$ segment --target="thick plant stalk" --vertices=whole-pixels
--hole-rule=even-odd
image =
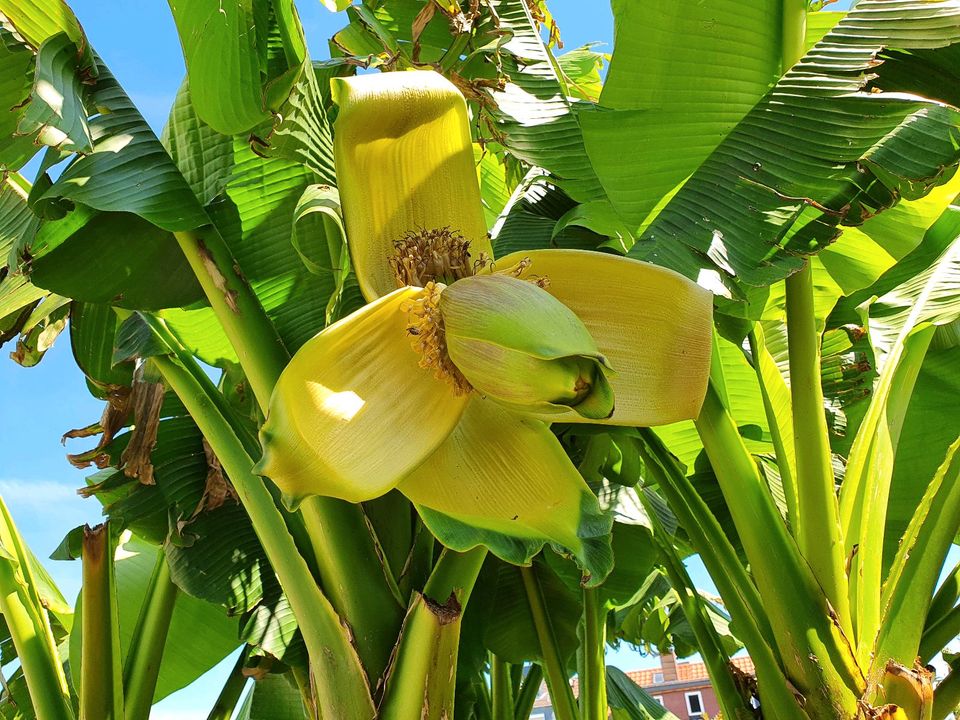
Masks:
[[[540,685],[543,679],[543,670],[540,665],[533,663],[527,669],[526,675],[523,677],[520,688],[516,696],[514,715],[515,720],[527,720],[532,713]]]
[[[923,663],[928,663],[951,641],[960,635],[960,606],[956,606],[939,620],[925,630],[921,640],[920,648],[918,654]]]
[[[785,677],[776,646],[769,643],[773,633],[757,590],[709,507],[651,429],[640,429],[644,441],[638,445],[646,470],[658,485],[714,580],[735,626],[738,636],[754,659],[762,703],[781,720],[803,720],[807,717],[800,707]]]
[[[792,397],[798,504],[795,532],[800,549],[836,614],[846,635],[853,638],[848,586],[844,563],[844,546],[841,536],[839,514],[820,375],[820,338],[814,311],[812,270],[808,262],[802,269],[786,280],[786,297],[788,341]]]
[[[312,542],[323,586],[338,589],[330,595],[337,612],[360,634],[358,645],[372,682],[376,680],[386,663],[402,616],[402,608],[391,606],[392,598],[387,585],[377,580],[384,574],[359,510],[347,503],[330,498],[310,500],[302,505],[301,512],[311,527],[324,529],[323,542]],[[288,351],[252,289],[240,272],[230,250],[217,230],[212,226],[196,231],[174,233],[236,353],[262,411],[266,414],[274,387],[290,358]]]
[[[385,668],[403,617],[403,611],[388,588],[385,578],[385,571],[360,508],[349,503],[331,498],[313,497],[301,504],[300,516],[285,514],[288,527],[293,534],[302,553],[309,553],[307,559],[312,570],[316,571],[330,601],[340,616],[350,624],[362,660],[372,684],[380,678]],[[189,353],[159,318],[144,314],[144,319],[170,349],[215,405],[220,416],[228,422],[248,453],[259,452],[259,444],[240,423],[234,421],[233,414],[216,388]]]
[[[74,714],[70,704],[66,681],[46,614],[38,595],[27,560],[26,549],[4,503],[0,499],[0,540],[8,556],[0,557],[0,610],[15,648],[20,665],[23,670],[34,712],[39,720],[73,720]]]
[[[554,713],[557,720],[577,720],[577,707],[569,682],[566,668],[560,655],[552,625],[543,596],[539,581],[532,567],[519,567],[541,649],[542,665],[548,689],[553,705]]]
[[[125,716],[122,679],[122,668],[113,554],[115,547],[108,522],[93,528],[84,527],[82,545],[82,655],[80,701],[80,720],[123,720]]]
[[[960,672],[953,668],[934,690],[934,701],[932,715],[932,720],[945,720],[946,717],[960,706]]]
[[[606,720],[608,711],[606,694],[605,635],[605,619],[607,611],[605,604],[601,602],[596,588],[584,588],[582,592],[583,604],[583,626],[582,665],[579,678],[580,682],[579,706],[582,720]]]
[[[372,683],[384,674],[403,619],[403,608],[388,589],[388,569],[380,558],[360,507],[334,498],[316,496],[303,501],[301,511],[316,558],[324,591],[333,605],[350,624],[357,647]],[[345,547],[334,550],[333,545],[344,542],[344,538],[350,538]]]
[[[378,718],[382,720],[405,720],[414,717],[424,720],[443,720],[452,717],[461,620],[465,608],[487,553],[485,548],[477,547],[464,553],[445,550],[438,561],[422,593],[416,594],[410,605],[396,653],[396,658],[389,672],[385,694]]]
[[[311,661],[313,677],[320,707],[326,712],[353,720],[366,720],[376,715],[364,669],[344,627],[328,600],[321,592],[289,533],[281,513],[261,479],[253,473],[254,462],[233,430],[196,378],[177,361],[168,356],[157,356],[152,359],[165,381],[180,398],[220,460],[250,518],[271,564],[278,576],[298,620]]]
[[[156,565],[141,610],[133,636],[132,646],[128,649],[124,670],[124,697],[126,720],[148,720],[155,692],[168,632],[179,591],[171,579],[165,553],[161,550],[158,554]]]
[[[873,671],[880,670],[889,660],[907,666],[914,663],[921,640],[922,627],[917,620],[926,616],[938,576],[960,526],[960,437],[947,450],[946,457],[928,487],[903,537],[884,584],[881,599],[882,614],[873,657]]]
[[[820,334],[814,309],[812,268],[808,261],[803,268],[785,280],[786,310],[796,466],[797,514],[792,520],[800,549],[833,608],[847,637],[853,639],[848,583],[845,568],[845,558],[820,375]],[[782,71],[786,72],[801,59],[805,51],[807,0],[782,0]]]
[[[706,614],[706,610],[686,570],[669,541],[663,537],[663,527],[655,527],[654,535],[661,552],[661,556],[671,585],[678,594],[686,617],[693,630],[701,656],[706,664],[710,681],[716,693],[724,717],[735,718],[750,717],[751,713],[739,691],[730,670],[730,658],[723,650],[714,628]]]
[[[875,640],[882,627],[881,585],[885,588],[883,557],[887,512],[895,457],[901,431],[914,387],[936,327],[926,326],[912,330],[896,343],[885,364],[848,456],[841,500],[841,521],[846,534],[845,542],[851,557],[850,594],[858,640],[858,652],[861,663],[865,665],[874,660]]]
[[[514,716],[514,709],[513,688],[510,675],[510,665],[494,654],[490,652],[491,682],[493,720],[512,720]]]
[[[864,679],[857,666],[848,642],[817,582],[798,551],[779,514],[753,459],[744,445],[737,427],[711,384],[696,425],[742,540],[762,597],[788,677],[804,696],[812,717],[833,717],[832,713],[856,714],[858,700],[864,690]],[[818,658],[816,664],[809,660],[810,656]]]
[[[226,680],[206,720],[230,720],[233,716],[247,682],[248,678],[243,672],[246,661],[249,655],[250,645],[244,647]]]
[[[216,228],[209,226],[198,230],[175,233],[176,238],[207,297],[236,353],[261,409],[266,411],[274,386],[289,358],[289,354],[276,330],[250,286],[241,275],[230,250]]]

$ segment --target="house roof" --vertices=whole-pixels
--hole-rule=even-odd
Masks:
[[[654,683],[654,674],[662,672],[662,668],[655,668],[630,671],[626,673],[637,685],[646,690],[651,687],[657,687],[670,684],[670,682],[678,682],[682,683],[700,680],[708,681],[709,677],[705,663],[699,662],[677,662],[677,680],[668,682]],[[754,675],[754,664],[750,656],[731,658],[732,663],[743,672],[750,675]]]
[[[678,679],[670,681],[654,683],[654,674],[662,672],[662,668],[654,668],[630,671],[626,673],[634,683],[651,694],[669,688],[673,685],[693,682],[702,680],[704,684],[709,684],[709,678],[706,666],[703,662],[677,662],[677,669]],[[731,658],[731,662],[740,670],[746,674],[755,675],[755,668],[752,659],[747,656]],[[534,704],[535,708],[551,707],[551,701],[545,684],[542,684]],[[575,676],[571,681],[574,695],[578,694],[578,680]]]

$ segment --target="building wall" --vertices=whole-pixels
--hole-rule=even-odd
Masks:
[[[700,691],[703,709],[706,715],[713,718],[719,713],[719,707],[714,692],[709,684],[698,685],[698,686],[675,689],[658,689],[656,685],[644,688],[646,692],[655,698],[662,698],[662,704],[672,713],[682,720],[687,720],[690,716],[686,700],[686,693]]]

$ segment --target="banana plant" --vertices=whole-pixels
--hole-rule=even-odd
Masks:
[[[1,126],[0,339],[17,339],[16,360],[34,364],[64,326],[91,391],[107,403],[102,420],[69,435],[101,439],[70,461],[99,468],[82,493],[98,498],[110,519],[104,548],[86,551],[82,647],[65,674],[50,635],[37,658],[17,645],[36,717],[144,717],[155,694],[151,678],[175,596],[242,617],[235,642],[246,646],[210,717],[227,717],[237,707],[246,669],[260,679],[241,707],[241,717],[455,718],[526,718],[544,680],[560,720],[664,716],[603,659],[608,638],[699,650],[727,717],[942,719],[957,702],[953,675],[935,687],[926,664],[957,635],[957,577],[937,583],[960,522],[954,365],[957,305],[958,104],[955,92],[960,6],[955,0],[862,0],[848,14],[809,10],[806,0],[612,2],[617,36],[605,79],[597,71],[604,57],[586,48],[559,54],[559,30],[543,0],[324,2],[348,22],[331,40],[331,60],[312,62],[292,0],[210,3],[170,0],[188,71],[161,138],[155,136],[60,0],[0,0],[0,88],[10,110]],[[112,546],[122,529],[159,551],[139,634],[123,662]],[[697,552],[717,585],[723,608],[695,589],[683,562]],[[757,678],[739,676],[728,659],[742,644],[755,660]],[[32,184],[17,173],[41,146],[46,148]],[[30,626],[53,628],[41,604],[30,598]]]

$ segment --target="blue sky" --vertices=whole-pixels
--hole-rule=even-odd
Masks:
[[[73,363],[67,335],[63,335],[36,368],[24,369],[4,357],[0,359],[0,392],[5,404],[0,420],[0,491],[25,537],[40,557],[45,558],[60,542],[63,532],[85,522],[93,524],[101,518],[96,500],[83,500],[74,493],[87,473],[73,468],[64,458],[65,452],[88,448],[90,441],[73,441],[64,449],[59,442],[62,434],[72,428],[85,426],[99,418],[103,406],[86,392],[83,378]],[[159,134],[185,70],[174,25],[165,2],[118,3],[114,0],[72,0],[72,5],[94,46]],[[550,6],[560,26],[567,50],[594,41],[606,43],[605,51],[611,50],[613,25],[609,4],[599,1],[551,0]],[[154,720],[204,718],[233,662],[229,657],[200,681],[162,702],[152,713]],[[317,0],[297,1],[313,58],[328,58],[327,39],[344,24],[344,18],[326,11]],[[45,562],[68,598],[75,597],[80,585],[78,563]],[[633,652],[621,650],[610,659],[623,669],[648,666],[657,662]],[[700,587],[713,591],[713,586],[696,560],[690,569]]]

